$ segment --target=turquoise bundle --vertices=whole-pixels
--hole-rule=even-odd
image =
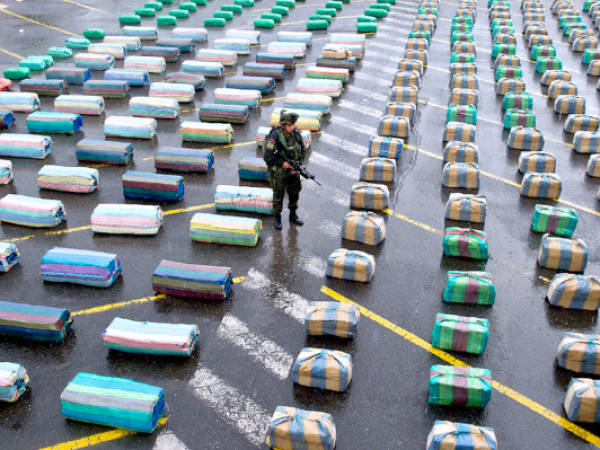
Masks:
[[[110,69],[104,72],[104,80],[112,80],[123,81],[127,82],[131,86],[136,87],[140,86],[141,87],[149,85],[149,75],[147,71],[143,70]]]
[[[26,119],[27,127],[30,133],[47,133],[70,134],[77,133],[83,124],[83,120],[79,114],[58,112],[47,112],[37,111],[28,115]]]
[[[40,136],[28,134],[6,133],[0,134],[0,156],[11,157],[18,157],[39,159],[43,159],[51,153],[52,141],[50,137],[46,136]]]
[[[75,66],[83,68],[87,68],[91,70],[106,70],[111,69],[115,67],[115,61],[114,56],[108,54],[88,53],[77,53],[74,58]]]
[[[212,150],[208,149],[198,149],[174,147],[160,147],[154,157],[154,164],[157,169],[181,172],[200,173],[206,174],[210,172],[214,163],[214,155]]]
[[[244,186],[238,186],[218,185],[215,191],[214,198],[215,206],[217,210],[227,210],[251,212],[263,214],[272,214],[273,210],[273,191],[269,188],[263,188]]]
[[[184,188],[183,177],[176,175],[169,175],[146,172],[127,170],[122,177],[123,193],[125,198],[130,198],[161,201],[177,201],[183,198],[184,194]]]
[[[53,247],[41,257],[41,279],[45,281],[77,284],[96,287],[110,287],[122,273],[122,263],[119,255],[89,250],[58,247]]]
[[[263,158],[251,157],[242,157],[238,162],[238,173],[240,180],[263,181],[268,181],[269,175],[266,164]]]
[[[64,80],[69,84],[82,85],[83,83],[91,78],[91,74],[90,69],[86,68],[72,67],[74,68],[66,67],[53,67],[45,71],[45,75],[46,79],[51,80]]]
[[[488,369],[439,365],[434,365],[430,368],[429,391],[428,403],[436,405],[452,405],[468,407],[485,407],[491,398],[492,388],[492,382],[491,373]]]
[[[99,164],[121,165],[125,165],[132,161],[134,148],[132,144],[127,142],[109,141],[85,138],[77,142],[75,155],[78,161],[85,162],[91,162]]]
[[[62,342],[71,328],[73,319],[70,312],[65,309],[11,302],[4,301],[0,301],[0,335],[5,336],[11,336],[28,340],[52,342]]]
[[[151,118],[124,116],[110,116],[105,119],[104,126],[104,132],[106,136],[112,136],[128,138],[146,139],[150,140],[154,138],[156,134],[157,123],[155,119]]]

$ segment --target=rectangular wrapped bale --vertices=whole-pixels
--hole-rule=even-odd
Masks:
[[[520,154],[518,162],[518,168],[520,172],[524,174],[527,172],[550,173],[554,173],[556,168],[556,157],[550,153],[542,152],[524,152]]]
[[[266,440],[266,444],[271,448],[278,449],[293,449],[297,448],[331,450],[335,449],[336,441],[336,429],[335,424],[331,415],[323,412],[305,410],[293,407],[281,406],[277,406],[269,424]]]
[[[416,113],[416,106],[414,103],[400,102],[389,102],[386,108],[385,115],[397,116],[406,117],[412,122],[414,121]]]
[[[568,419],[574,422],[593,423],[600,423],[600,380],[594,380],[587,378],[572,378],[567,388],[564,402],[564,406]]]
[[[37,228],[52,228],[58,226],[66,216],[66,212],[63,203],[59,200],[45,199],[14,194],[6,194],[0,201],[0,222],[12,223],[13,224]]]
[[[490,273],[478,271],[463,272],[465,271],[448,271],[446,275],[445,286],[443,294],[443,300],[448,303],[459,303],[492,306],[495,300],[496,290]]]
[[[360,212],[356,211],[349,211],[344,218],[342,229],[342,237],[345,239],[360,242],[369,245],[378,245],[386,238],[386,226],[383,217],[375,213],[364,211]]]
[[[448,314],[437,313],[432,333],[432,343],[433,347],[445,350],[449,350],[477,354],[481,354],[486,348],[489,336],[489,320],[480,318],[460,316]]]
[[[468,367],[462,367],[439,365],[434,365],[430,367],[429,386],[429,392],[428,403],[436,405],[452,405],[468,407],[485,407],[491,398],[492,384],[491,372],[487,369]]]
[[[557,364],[561,367],[575,372],[598,375],[600,374],[600,335],[590,335],[566,332],[563,336],[558,346],[557,353]]]
[[[586,114],[572,114],[568,115],[564,125],[564,131],[570,133],[575,133],[578,131],[598,131],[600,128],[600,117]]]
[[[357,209],[384,210],[388,208],[389,200],[389,191],[387,186],[381,184],[365,183],[356,183],[352,186],[350,207]]]
[[[360,311],[357,306],[336,301],[319,301],[309,303],[304,322],[305,329],[308,336],[334,336],[342,338],[352,338],[355,336],[358,323],[360,319]]]
[[[19,251],[14,243],[4,242],[0,242],[0,272],[8,272],[14,266],[19,262],[20,256]]]
[[[446,206],[445,215],[445,219],[452,220],[479,223],[484,223],[487,209],[487,200],[485,196],[479,195],[456,193],[451,193]]]
[[[410,130],[410,119],[407,117],[396,116],[386,115],[381,118],[378,125],[378,134],[381,136],[401,138],[405,138],[409,136]]]
[[[541,240],[538,255],[538,262],[541,267],[550,269],[561,270],[571,272],[584,272],[588,259],[589,250],[587,245],[582,239],[577,240],[559,237],[553,237],[548,234],[544,234]]]
[[[470,424],[436,420],[427,439],[426,450],[497,450],[497,441],[494,429]]]
[[[556,174],[550,173],[526,172],[522,179],[520,195],[525,197],[554,199],[559,197],[561,192],[562,186],[560,177]]]
[[[184,186],[183,177],[178,175],[169,175],[146,172],[127,170],[122,177],[123,194],[125,198],[143,199],[147,200],[166,201],[177,201],[182,199],[184,195]]]
[[[457,88],[456,89],[452,89],[451,93],[450,104],[459,105],[471,105],[477,108],[478,102],[479,94],[478,90]]]
[[[329,390],[337,392],[341,392],[345,391],[352,379],[353,364],[351,355],[337,350],[329,350],[318,348],[305,347],[300,352],[292,368],[292,378],[293,382],[303,386]]]
[[[452,141],[473,142],[475,141],[476,126],[468,124],[459,122],[447,122],[444,130],[443,139],[444,142]]]
[[[446,122],[460,122],[469,124],[476,125],[477,121],[477,109],[472,105],[457,105],[451,104],[447,109]]]
[[[269,188],[242,186],[218,185],[215,190],[214,199],[215,206],[217,210],[226,210],[250,212],[269,215],[273,213],[273,190]]]
[[[10,336],[28,340],[51,342],[62,342],[71,328],[73,319],[71,313],[66,309],[12,302],[0,301],[0,335],[5,336]]]
[[[576,211],[571,208],[548,206],[550,205],[537,204],[535,207],[532,220],[532,230],[536,232],[546,233],[550,233],[566,237],[570,237],[574,231],[578,221],[578,217]]]
[[[327,264],[326,275],[330,277],[361,282],[370,282],[375,272],[375,261],[372,255],[361,251],[340,248],[333,251],[328,257]]]
[[[256,246],[262,231],[262,221],[258,219],[224,215],[220,214],[196,213],[192,218],[190,222],[190,229],[189,234],[191,239],[198,242],[245,246]]]
[[[180,297],[199,298],[219,300],[225,300],[230,293],[232,281],[232,275],[230,267],[190,264],[162,259],[155,269],[151,279],[152,283],[152,288],[155,292]]]
[[[50,282],[62,282],[97,287],[110,287],[122,274],[122,265],[121,258],[115,254],[88,250],[58,247],[53,247],[42,256],[40,272],[42,280]]]
[[[119,234],[148,235],[156,235],[162,225],[164,214],[160,207],[156,205],[114,204],[104,204],[100,203],[93,211],[90,219],[92,232],[96,233]]]
[[[443,251],[445,256],[453,256],[480,260],[484,260],[488,259],[488,254],[487,233],[475,229],[454,227],[449,227],[444,230],[443,245]]]
[[[389,137],[371,136],[369,143],[368,157],[373,157],[377,156],[387,158],[399,159],[404,147],[404,143],[402,139]]]
[[[578,131],[574,133],[573,144],[573,149],[578,153],[591,154],[600,153],[600,132],[586,131]],[[0,137],[1,140],[1,134]]]
[[[377,182],[394,182],[396,174],[396,163],[393,159],[378,157],[370,157],[362,159],[360,167],[360,181]]]
[[[560,114],[585,114],[586,103],[585,98],[581,96],[569,95],[560,95],[556,97],[554,104],[554,112]]]
[[[480,179],[479,167],[476,163],[470,162],[466,163],[450,161],[445,164],[443,168],[442,184],[444,187],[473,189],[479,189]]]
[[[541,151],[545,145],[544,137],[541,131],[535,128],[520,126],[515,126],[510,129],[510,131],[507,144],[509,148],[517,150],[522,150]]]

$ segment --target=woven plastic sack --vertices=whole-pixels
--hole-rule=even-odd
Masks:
[[[588,176],[597,178],[600,177],[600,155],[591,155],[589,159],[588,160],[586,167],[586,173]]]
[[[465,142],[474,142],[475,138],[476,126],[468,124],[459,122],[447,122],[444,131],[443,137],[443,141],[446,142],[455,140]]]
[[[452,76],[450,87],[452,89],[468,89],[479,90],[479,81],[477,76],[472,74],[457,74]]]
[[[477,109],[472,105],[450,105],[447,110],[446,118],[446,122],[461,122],[469,124],[476,125],[477,121]]]
[[[570,81],[558,80],[554,80],[548,88],[548,98],[552,100],[556,99],[560,95],[566,95],[575,96],[578,94],[578,90],[577,86],[574,82]]]
[[[590,335],[566,332],[563,336],[558,346],[557,353],[557,362],[558,366],[574,372],[598,375],[600,375],[600,361],[598,353],[600,353],[600,335]],[[585,309],[592,310],[597,310],[598,305],[590,301]],[[567,307],[571,306],[566,302]],[[554,305],[558,307],[563,305]]]
[[[470,353],[473,354],[482,354],[486,347],[489,337],[489,321],[485,319],[447,314],[437,313],[432,333],[432,346],[439,349]]]
[[[585,97],[572,95],[560,95],[555,98],[554,104],[554,112],[560,114],[585,114]]]
[[[401,102],[417,104],[418,100],[418,94],[419,90],[414,86],[410,86],[406,87],[392,87],[389,100],[391,102]]]
[[[537,44],[532,47],[530,54],[530,59],[536,61],[541,57],[556,57],[557,53],[556,47],[553,45],[549,45]]]
[[[459,105],[471,105],[477,108],[479,96],[478,90],[468,89],[459,89],[452,89],[451,93],[450,104]]]
[[[555,57],[539,57],[536,62],[536,72],[542,74],[548,70],[562,70],[562,61]]]
[[[533,109],[533,97],[526,92],[521,93],[508,93],[504,96],[502,104],[502,110],[516,109],[529,111]]]
[[[330,277],[361,282],[370,282],[375,272],[375,261],[372,255],[361,251],[340,248],[333,251],[328,257],[326,275]]]
[[[487,201],[485,196],[469,194],[455,193],[451,193],[447,202],[445,212],[445,219],[477,223],[484,223],[487,209]]]
[[[550,269],[561,270],[571,272],[584,272],[588,259],[588,246],[583,240],[579,239],[575,240],[561,237],[554,237],[544,233],[542,237],[538,254],[538,262],[541,267]]]
[[[578,222],[578,217],[576,211],[571,208],[548,206],[550,205],[536,204],[532,219],[532,231],[543,233],[551,233],[559,236],[570,237],[573,233]]]
[[[386,238],[386,226],[383,217],[375,213],[364,211],[360,212],[356,211],[351,211],[344,217],[342,229],[342,237],[345,239],[360,242],[369,245],[378,245]]]
[[[457,75],[477,75],[477,62],[452,62],[449,67],[450,73],[452,78]]]
[[[556,168],[556,159],[552,154],[543,152],[527,152],[520,155],[518,163],[518,170],[524,174],[528,172],[549,173],[554,173]]]
[[[352,359],[349,354],[335,350],[329,350],[318,348],[305,347],[301,351],[293,365],[292,370],[292,381],[300,385],[310,387],[329,390],[337,392],[341,392],[345,391],[352,379]]]
[[[385,115],[400,116],[409,118],[411,122],[414,121],[415,116],[416,112],[416,106],[414,103],[398,102],[391,102],[387,104]]]
[[[503,78],[516,79],[521,79],[523,76],[523,71],[521,67],[505,66],[497,66],[495,73],[495,82]]]
[[[468,228],[449,227],[444,230],[443,245],[443,251],[445,256],[453,256],[481,260],[488,260],[488,254],[487,233],[482,231]]]
[[[487,369],[438,365],[434,365],[430,367],[429,382],[429,390],[428,403],[436,405],[452,405],[468,407],[485,407],[491,398],[492,384],[491,372]]]

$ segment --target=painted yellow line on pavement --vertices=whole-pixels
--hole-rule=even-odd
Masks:
[[[388,329],[408,341],[430,353],[447,363],[455,366],[470,367],[467,363],[442,350],[435,348],[431,344],[420,337],[359,304],[351,300],[339,293],[325,286],[322,286],[320,292],[337,301],[357,306],[360,310],[362,316],[366,317],[383,327]],[[583,428],[579,426],[517,391],[493,379],[492,386],[495,390],[534,412],[584,440],[600,448],[600,437],[591,433]]]
[[[166,216],[170,215],[183,213],[187,212],[200,210],[209,208],[214,206],[214,203],[209,203],[205,204],[199,205],[178,209],[174,209],[165,211],[164,214]]]
[[[109,442],[129,436],[137,434],[138,433],[132,431],[119,429],[99,433],[82,438],[57,444],[40,449],[38,450],[72,450],[84,448]],[[166,424],[170,417],[162,417],[157,423],[157,427],[161,427]]]
[[[389,215],[391,215],[412,225],[416,226],[429,232],[442,235],[442,231],[436,228],[430,226],[424,223],[412,219],[407,216],[389,209],[385,209],[384,212]]]
[[[80,37],[80,35],[71,32],[60,28],[43,23],[31,18],[16,13],[4,8],[4,9],[0,8],[0,12],[7,14],[35,24],[45,27],[64,34],[75,37]]]
[[[287,98],[284,96],[280,96],[282,97],[278,97],[264,98],[260,100],[261,103],[268,102],[279,100]]]
[[[88,9],[94,11],[99,12],[103,14],[107,14],[107,12],[103,10],[84,4],[73,0],[61,0],[61,1],[75,5],[79,7]]]
[[[0,47],[0,52],[2,52],[8,55],[20,60],[24,59],[24,56],[21,55],[8,50]]]

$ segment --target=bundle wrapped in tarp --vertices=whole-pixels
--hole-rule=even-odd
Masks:
[[[25,367],[19,364],[10,362],[0,362],[0,401],[11,403],[16,402],[25,392],[30,380]]]
[[[283,80],[285,75],[285,68],[283,64],[276,64],[254,63],[249,62],[244,64],[243,69],[243,75],[248,76],[258,76],[272,78],[276,80]]]
[[[70,37],[65,39],[65,45],[67,48],[76,49],[85,49],[90,45],[90,41],[87,39],[82,37],[78,37],[74,36],[76,37]]]
[[[20,258],[20,254],[15,244],[7,242],[0,242],[0,272],[8,272],[12,267],[18,263]]]
[[[87,95],[93,95],[100,96],[104,98],[125,98],[129,92],[129,84],[127,81],[115,80],[87,80],[83,86],[83,93]]]
[[[124,36],[131,36],[138,37],[141,41],[148,40],[154,40],[158,39],[159,35],[157,28],[153,27],[141,26],[124,26],[121,30]]]
[[[111,204],[101,203],[96,206],[91,215],[90,221],[91,225],[91,230],[96,233],[119,234],[150,235],[156,235],[162,225],[164,213],[158,205],[115,204]]]
[[[520,150],[542,151],[545,141],[542,132],[535,128],[518,125],[511,128],[510,131],[507,144],[509,148]]]
[[[481,354],[486,348],[489,336],[489,321],[485,319],[447,314],[437,313],[432,333],[432,346],[441,349],[477,354]]]
[[[479,189],[480,181],[480,175],[479,166],[473,162],[459,162],[449,161],[444,165],[442,175],[442,184],[444,187],[473,189]]]
[[[275,64],[280,64],[284,65],[285,69],[289,70],[294,68],[294,55],[290,53],[290,54],[281,53],[265,52],[260,52],[256,54],[256,63]]]
[[[344,59],[328,58],[322,56],[318,56],[316,61],[316,65],[321,67],[342,68],[347,69],[352,72],[357,68],[357,58],[353,57],[349,57]]]
[[[218,49],[199,49],[196,54],[195,59],[196,61],[205,62],[219,63],[225,66],[233,66],[238,62],[238,58],[236,53],[232,51],[228,50]]]
[[[70,113],[88,115],[101,115],[104,111],[105,105],[103,97],[87,95],[60,95],[55,99],[54,104],[55,111],[65,113]]]
[[[479,153],[478,146],[475,144],[470,142],[454,141],[454,140],[446,143],[443,150],[442,157],[444,163],[450,162],[467,163],[478,163],[479,157]]]
[[[224,71],[224,65],[220,62],[201,61],[191,60],[187,60],[182,63],[182,71],[187,72],[203,75],[202,76],[214,78],[222,78]]]
[[[491,398],[492,388],[492,383],[491,372],[487,369],[468,367],[462,367],[442,365],[434,365],[430,367],[429,384],[429,390],[428,403],[436,405],[452,405],[468,407],[485,407]]]
[[[152,278],[152,289],[156,292],[181,297],[200,298],[220,300],[225,300],[230,293],[232,281],[232,273],[229,267],[199,265],[182,263],[163,259],[155,269]]]
[[[144,45],[142,48],[141,53],[142,56],[146,56],[163,57],[167,63],[174,62],[178,62],[181,53],[178,47],[156,46],[157,45],[151,46]]]
[[[460,122],[469,124],[474,125],[477,123],[477,110],[475,106],[471,105],[457,105],[451,104],[447,109],[446,122]]]
[[[466,123],[458,122],[447,122],[444,130],[443,139],[441,139],[445,142],[450,141],[475,142],[475,137],[476,129],[475,125],[471,125]]]
[[[479,90],[479,81],[477,76],[472,74],[462,73],[458,73],[453,75],[451,79],[450,86],[451,89],[466,89]]]
[[[176,175],[169,175],[146,172],[127,170],[122,177],[123,193],[126,198],[131,198],[162,201],[178,201],[184,197],[184,188],[183,177]]]
[[[238,162],[238,175],[241,180],[264,181],[268,181],[269,175],[266,164],[263,158],[251,157],[242,157]]]
[[[392,159],[380,157],[370,157],[362,159],[360,167],[360,181],[383,182],[392,182],[395,180],[396,172],[396,162]]]
[[[130,86],[135,87],[143,87],[149,85],[149,73],[145,70],[135,70],[115,69],[111,69],[104,72],[104,80],[111,81],[123,81],[127,82]]]
[[[93,54],[110,55],[116,60],[124,59],[127,55],[127,49],[124,44],[114,43],[94,43],[89,46],[87,50],[89,54]]]
[[[525,92],[521,93],[507,93],[504,97],[502,103],[502,110],[517,109],[522,110],[531,111],[533,107],[533,97],[528,93]]]
[[[573,149],[578,153],[590,154],[591,153],[600,153],[600,132],[584,131],[579,131],[574,133],[573,144]]]
[[[31,75],[30,69],[26,67],[22,67],[18,66],[19,67],[10,67],[6,69],[2,72],[3,77],[5,77],[1,79],[6,79],[10,81],[13,80],[23,80]]]
[[[43,159],[51,153],[52,141],[50,137],[46,136],[39,136],[28,134],[6,133],[0,133],[0,156],[11,157],[18,157],[38,159]]]
[[[162,57],[138,56],[127,56],[124,61],[123,69],[128,70],[139,70],[146,71],[149,73],[154,73],[159,74],[164,72],[166,68],[166,60]]]
[[[451,193],[446,206],[445,219],[478,223],[484,223],[487,209],[487,201],[485,196],[459,193]]]
[[[192,218],[190,224],[190,236],[192,240],[200,242],[244,246],[256,246],[262,230],[262,222],[258,219],[234,216],[229,216],[217,214],[201,213],[196,213]]]
[[[549,233],[555,234],[561,236],[570,237],[575,230],[578,220],[577,212],[574,209],[565,207],[557,207],[541,204],[537,204],[535,207],[532,220],[532,230],[536,232]]]
[[[448,271],[446,275],[445,286],[443,294],[443,301],[450,303],[456,303],[486,305],[492,305],[495,300],[496,290],[491,276],[488,272],[474,271],[467,272],[461,271]]]
[[[524,174],[527,172],[554,173],[556,168],[556,157],[550,153],[542,152],[524,152],[520,154],[518,162],[518,170]]]
[[[564,125],[564,131],[570,133],[575,133],[578,131],[598,131],[600,128],[600,117],[586,114],[572,114],[568,115]]]
[[[355,336],[358,323],[360,319],[360,311],[357,306],[335,301],[319,301],[309,303],[304,320],[306,334],[310,336],[334,336],[342,338],[352,338]]]
[[[125,142],[108,141],[85,138],[79,141],[76,146],[76,158],[82,162],[90,162],[115,165],[125,165],[133,160],[133,144]]]
[[[389,198],[389,191],[386,185],[360,182],[352,185],[350,207],[357,209],[384,210],[388,208]]]
[[[37,184],[40,189],[77,193],[90,193],[95,191],[98,185],[99,177],[98,169],[85,167],[72,167],[53,165],[45,165],[38,171],[37,178]]]
[[[329,390],[337,392],[344,392],[352,380],[353,365],[351,355],[341,351],[318,348],[305,347],[300,352],[292,368],[292,378],[293,382],[303,386]]]
[[[212,150],[208,149],[198,149],[175,147],[160,147],[154,157],[154,164],[156,169],[167,170],[181,172],[188,172],[201,173],[205,174],[210,172],[214,163],[214,155]]]
[[[331,253],[328,258],[327,263],[326,275],[330,277],[360,282],[370,282],[375,272],[375,260],[373,256],[365,252],[356,250],[350,250],[343,248],[338,248]]]
[[[214,199],[215,206],[217,210],[227,210],[251,212],[263,214],[273,214],[273,190],[269,188],[242,186],[218,185],[215,190]]]
[[[410,117],[387,115],[385,115],[380,118],[378,125],[378,134],[384,137],[405,138],[409,136],[410,130]]]
[[[83,123],[82,117],[78,114],[58,112],[47,112],[37,111],[28,115],[26,119],[27,126],[29,133],[45,133],[72,134],[78,132]]]
[[[402,139],[389,137],[371,136],[369,142],[369,148],[368,157],[378,157],[398,159],[403,151],[404,143]]]
[[[560,95],[555,98],[554,104],[554,112],[560,114],[584,114],[586,105],[585,97],[573,95]]]
[[[559,197],[561,192],[562,186],[560,177],[556,174],[550,173],[526,172],[522,179],[520,195],[526,197],[555,199]]]
[[[69,383],[60,395],[61,413],[67,418],[73,420],[120,428],[133,431],[149,433],[153,432],[164,413],[165,406],[164,395],[162,388],[126,379],[109,377],[83,372],[79,372]]]
[[[285,54],[289,54],[294,55],[295,58],[302,58],[306,55],[307,48],[306,44],[301,42],[280,42],[276,41],[274,42],[270,42],[267,46],[267,53]]]
[[[180,53],[189,53],[193,52],[195,48],[195,44],[193,40],[194,39],[172,37],[170,38],[162,38],[156,41],[155,45],[159,47],[167,47],[172,48],[174,47],[179,49]]]
[[[587,244],[581,239],[571,239],[551,236],[548,234],[544,234],[541,240],[538,255],[538,262],[541,267],[545,268],[570,272],[584,272],[588,259],[589,250]]]
[[[210,143],[223,144],[229,144],[233,139],[233,134],[234,132],[231,124],[219,123],[212,123],[193,121],[186,121],[180,124],[180,133],[183,141]]]
[[[165,81],[168,82],[183,84],[188,84],[194,87],[194,89],[198,90],[203,88],[206,82],[206,80],[204,76],[200,74],[196,74],[188,72],[172,72],[165,75]]]
[[[156,135],[157,123],[155,119],[151,118],[147,118],[127,116],[110,116],[106,118],[104,125],[104,134],[108,136],[143,139],[153,139]]]
[[[210,103],[203,103],[199,109],[199,117],[202,122],[218,122],[227,123],[242,124],[246,122],[248,118],[248,106],[241,105]]]
[[[497,81],[495,91],[497,95],[504,95],[510,92],[519,93],[526,91],[526,85],[524,79],[517,79],[503,78]]]
[[[0,109],[7,110],[13,112],[32,112],[38,110],[40,107],[40,101],[38,95],[32,92],[0,92]]]
[[[588,176],[597,178],[600,177],[600,155],[595,154],[597,155],[591,155],[588,160],[586,167],[586,173]]]
[[[386,226],[383,217],[375,213],[364,211],[360,212],[356,211],[349,211],[344,218],[342,229],[342,237],[345,239],[360,242],[369,245],[378,245],[386,238]]]
[[[414,86],[408,86],[404,87],[394,87],[391,89],[389,101],[392,102],[400,102],[411,103],[416,104],[418,100],[418,94],[419,90]]]
[[[234,52],[239,55],[249,55],[250,51],[250,43],[247,39],[241,38],[218,38],[213,41],[213,48],[220,50],[229,50]]]
[[[45,74],[46,79],[51,80],[63,80],[69,84],[80,85],[91,78],[91,74],[90,70],[86,68],[74,67],[55,67],[46,69]]]
[[[335,424],[331,415],[323,412],[305,410],[293,407],[281,406],[277,406],[269,424],[266,440],[266,444],[271,448],[286,448],[293,449],[297,448],[331,450],[335,449],[336,439],[336,429]]]
[[[163,97],[172,98],[180,102],[189,102],[193,101],[195,95],[195,91],[194,87],[188,84],[167,82],[151,82],[148,95],[151,97]]]
[[[558,346],[557,353],[557,364],[561,367],[575,372],[598,375],[600,374],[600,361],[599,357],[600,349],[600,335],[589,335],[578,333],[566,332],[563,336]],[[593,309],[596,310],[598,306],[596,301]]]
[[[25,92],[34,93],[40,96],[56,96],[64,94],[67,89],[67,83],[63,80],[54,80],[32,79],[21,80],[19,84],[20,92]]]
[[[71,49],[64,47],[49,47],[47,53],[48,55],[53,57],[55,59],[64,59],[72,57],[73,53]]]
[[[179,112],[179,106],[178,102],[175,98],[157,97],[131,97],[129,101],[129,113],[133,116],[160,119],[177,119]],[[193,90],[193,87],[189,87]]]
[[[427,439],[426,450],[497,450],[497,441],[494,429],[470,424],[436,420]]]
[[[115,254],[88,250],[58,247],[53,247],[44,254],[41,259],[41,279],[50,282],[60,282],[77,284],[96,287],[110,287],[122,273],[122,265],[121,258]]]
[[[198,325],[148,322],[136,321],[115,317],[102,334],[103,343],[107,348],[127,353],[144,354],[162,356],[176,356],[189,357],[197,345],[199,333]]]
[[[575,96],[578,94],[578,90],[577,85],[573,81],[555,80],[550,85],[548,88],[548,98],[554,100],[560,95],[571,95]]]
[[[416,106],[414,103],[400,102],[388,102],[384,115],[389,116],[389,115],[394,116],[406,117],[412,122],[414,121],[416,114]]]
[[[309,94],[323,94],[332,97],[339,97],[343,91],[342,81],[333,79],[301,78],[298,82],[296,88],[297,92]]]
[[[50,228],[58,226],[66,215],[66,213],[62,202],[58,200],[44,199],[14,194],[6,194],[0,201],[0,221],[25,226],[39,228]]]
[[[25,339],[37,341],[56,342],[62,342],[71,328],[73,319],[70,312],[65,309],[5,301],[0,301],[0,335],[7,336],[12,336]]]
[[[572,378],[567,388],[564,402],[564,406],[567,417],[573,422],[596,423],[600,422],[600,380],[595,380],[587,378]]]
[[[106,70],[111,69],[115,67],[115,61],[114,56],[109,54],[91,53],[77,53],[74,58],[75,65],[78,67],[87,68],[91,70]]]
[[[549,86],[553,81],[560,80],[569,81],[573,78],[570,72],[562,70],[546,70],[543,74],[540,83],[545,86]]]
[[[450,227],[445,228],[443,240],[443,251],[446,256],[454,256],[473,259],[482,260],[488,259],[488,254],[487,233],[482,231],[469,228]]]

